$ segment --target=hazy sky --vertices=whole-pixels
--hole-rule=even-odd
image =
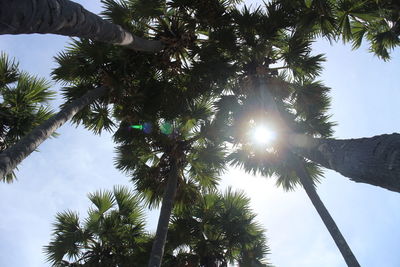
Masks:
[[[66,209],[77,210],[84,217],[88,208],[87,193],[100,189],[110,189],[116,184],[129,184],[128,178],[113,168],[113,144],[109,133],[98,137],[84,129],[66,124],[58,131],[61,135],[55,139],[48,140],[40,146],[40,153],[35,153],[23,162],[17,175],[19,180],[13,184],[0,184],[0,267],[47,266],[41,248],[48,243],[55,213]],[[321,41],[315,44],[315,53],[325,53],[328,59],[321,79],[332,89],[332,108],[333,120],[337,122],[335,138],[367,137],[379,134],[398,132],[400,112],[399,107],[400,93],[398,79],[400,75],[400,50],[395,51],[391,62],[384,62],[368,53],[366,46],[354,52],[347,46]],[[268,179],[246,175],[238,170],[231,170],[223,176],[221,188],[232,186],[237,189],[243,189],[251,198],[253,208],[258,215],[257,220],[266,227],[272,254],[268,258],[278,267],[335,267],[345,266],[343,259],[310,201],[301,188],[294,192],[286,192],[274,186],[273,178]],[[325,178],[318,187],[318,193],[332,215],[362,266],[373,267],[400,267],[400,194],[364,184],[357,184],[332,171],[326,171]],[[0,36],[0,50],[19,60],[21,69],[49,79],[51,70],[55,65],[53,58],[64,46],[68,38],[49,35],[23,35],[17,36]],[[78,1],[88,9],[97,13],[101,10],[99,1]],[[149,229],[154,230],[158,214],[154,211],[148,215]],[[54,89],[58,90],[60,86],[54,83]]]

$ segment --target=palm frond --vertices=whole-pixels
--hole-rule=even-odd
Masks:
[[[8,55],[4,52],[0,52],[0,90],[2,90],[2,88],[8,84],[11,84],[17,81],[19,76],[18,63],[14,60],[16,59],[9,59]]]
[[[44,247],[44,250],[47,255],[47,259],[54,267],[58,263],[62,262],[65,257],[73,260],[79,258],[79,251],[84,240],[84,234],[81,227],[80,228],[79,218],[77,214],[71,211],[65,211],[67,212],[58,213],[56,216],[56,221],[53,225],[54,229],[52,234],[56,236],[49,245]]]
[[[115,201],[113,196],[111,192],[107,191],[96,191],[98,192],[88,194],[88,197],[93,204],[93,205],[97,208],[92,210],[95,212],[100,216],[102,216],[109,210],[114,206]]]

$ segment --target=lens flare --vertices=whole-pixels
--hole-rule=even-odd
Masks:
[[[253,130],[252,137],[253,139],[256,143],[266,145],[264,144],[269,144],[275,140],[276,138],[276,133],[268,127],[259,125],[261,126],[256,126]]]
[[[165,122],[160,125],[160,130],[163,134],[168,135],[172,134],[173,130],[173,125],[169,122]]]
[[[131,127],[129,128],[141,130],[143,129],[143,125],[132,125],[128,127]]]

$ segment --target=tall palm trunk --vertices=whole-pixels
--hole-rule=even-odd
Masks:
[[[300,179],[301,183],[307,194],[321,218],[329,232],[334,240],[342,255],[346,263],[350,267],[359,267],[360,265],[354,255],[336,224],[332,217],[319,197],[313,184],[310,176],[302,163],[297,164],[297,174]]]
[[[135,36],[118,25],[111,23],[88,11],[78,4],[68,0],[0,0],[0,34],[12,34],[39,33],[44,34],[48,33],[86,38],[108,43],[125,46],[132,49],[140,51],[157,52],[163,48],[163,44],[159,41],[151,41]]]
[[[296,164],[296,172],[306,192],[320,216],[335,242],[347,264],[350,267],[358,267],[360,266],[358,262],[347,243],[336,224],[321,200],[318,195],[315,189],[310,176],[304,165],[294,157],[291,157]],[[288,134],[292,131],[288,128],[280,114],[279,110],[273,97],[269,90],[263,81],[261,81],[260,86],[264,97],[270,107],[270,109],[275,117],[275,119],[281,128],[285,130]],[[290,143],[281,149],[288,153],[284,153],[290,156],[293,150],[291,143]],[[299,135],[300,137],[305,135]]]
[[[160,214],[157,227],[156,235],[154,240],[150,257],[148,267],[160,267],[161,265],[165,245],[167,236],[169,222],[173,207],[177,188],[178,177],[177,170],[176,162],[171,162],[171,168],[166,189],[163,198]]]
[[[60,112],[37,127],[11,147],[3,151],[0,155],[0,180],[9,173],[30,154],[44,141],[51,135],[61,126],[67,121],[71,119],[74,115],[87,105],[105,94],[109,88],[106,87],[99,87],[90,91],[80,98],[73,101],[62,108]]]
[[[330,169],[334,170],[356,182],[360,182],[382,187],[396,192],[400,192],[400,134],[394,133],[365,138],[337,140],[333,139],[314,139],[306,136],[294,135],[287,139],[291,140],[291,144],[296,148],[296,152],[316,163]]]

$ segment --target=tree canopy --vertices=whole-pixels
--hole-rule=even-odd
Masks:
[[[153,236],[145,230],[144,208],[139,199],[128,187],[116,186],[112,191],[102,190],[88,195],[91,205],[86,218],[80,218],[77,213],[69,210],[57,214],[53,227],[52,240],[44,249],[48,262],[55,266],[146,266]],[[213,192],[203,195],[194,202],[194,209],[186,208],[180,212],[176,212],[171,223],[172,230],[167,242],[167,253],[164,258],[163,266],[167,267],[180,266],[221,266],[222,263],[235,262],[245,267],[268,266],[265,262],[269,249],[266,243],[265,231],[255,220],[255,215],[250,208],[250,200],[241,192],[229,189],[224,193]],[[190,250],[185,249],[188,245]]]

